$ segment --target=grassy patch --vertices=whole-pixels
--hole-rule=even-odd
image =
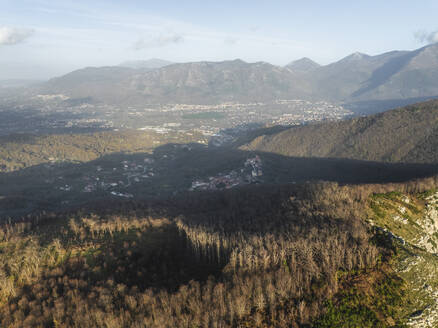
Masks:
[[[327,312],[315,322],[315,327],[325,328],[332,327],[390,327],[395,326],[400,327],[404,327],[404,322],[400,315],[405,301],[404,283],[388,266],[380,270],[366,274],[360,274],[356,276],[348,278],[344,283],[345,287],[331,300],[326,303]]]
[[[427,252],[419,241],[427,240],[430,245],[436,248],[438,244],[438,233],[431,234],[427,232],[427,224],[433,224],[426,216],[425,200],[436,193],[434,189],[426,192],[408,196],[397,193],[376,194],[369,198],[369,217],[376,226],[386,228],[395,235],[404,239],[406,243],[394,237],[392,243],[395,250],[392,262],[392,266],[396,273],[404,282],[404,295],[403,306],[396,315],[391,313],[391,308],[385,310],[392,317],[404,318],[405,321],[418,327],[424,326],[429,319],[433,326],[437,324],[433,311],[438,305],[435,294],[438,289],[438,259],[434,254]],[[379,298],[380,307],[385,308],[387,304],[399,302],[394,292],[398,287],[392,284],[391,279],[378,286],[376,291],[378,295],[385,295],[390,297]],[[329,307],[329,313],[334,310]],[[386,247],[377,241],[380,246]]]
[[[438,189],[432,189],[427,191],[426,191],[422,193],[420,193],[418,194],[418,198],[423,199],[425,199],[433,195],[438,192]]]

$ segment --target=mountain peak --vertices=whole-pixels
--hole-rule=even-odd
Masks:
[[[120,64],[119,65],[119,66],[137,69],[141,69],[143,68],[150,69],[154,69],[161,68],[169,65],[174,63],[172,62],[156,58],[150,58],[152,59],[144,60],[137,60],[127,61]]]
[[[365,59],[370,57],[369,55],[359,52],[355,52],[341,60],[344,61],[346,60],[350,61],[355,61]]]
[[[321,66],[320,65],[312,60],[306,57],[303,57],[303,58],[293,61],[287,65],[285,66],[288,68],[298,71],[309,71],[317,68]]]
[[[237,63],[247,64],[245,61],[239,58],[237,58],[233,60],[230,60],[230,62]]]

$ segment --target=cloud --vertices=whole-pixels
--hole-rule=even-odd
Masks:
[[[8,27],[2,26],[4,27],[0,27],[0,46],[3,45],[14,45],[22,42],[29,37],[34,33],[34,30],[28,29],[18,28]]]
[[[184,41],[184,37],[182,35],[176,34],[169,34],[165,35],[161,35],[149,38],[148,39],[142,38],[136,41],[133,46],[135,50],[139,50],[151,48],[157,48],[164,47],[168,45],[180,43]]]
[[[415,38],[418,42],[431,44],[433,43],[437,43],[438,41],[438,31],[430,32],[428,32],[424,30],[420,30],[420,31],[415,32],[414,35]]]

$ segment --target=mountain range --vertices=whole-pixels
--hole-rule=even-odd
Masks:
[[[438,44],[434,44],[412,51],[394,51],[374,56],[358,53],[352,54],[334,63],[322,66],[307,58],[295,61],[283,67],[273,65],[264,62],[250,63],[239,60],[216,62],[200,62],[173,64],[169,62],[154,59],[150,61],[130,62],[114,67],[85,68],[51,80],[36,89],[41,93],[60,93],[73,97],[83,98],[90,97],[99,102],[122,104],[167,103],[218,103],[232,101],[240,102],[257,101],[271,101],[277,99],[293,99],[322,100],[345,103],[352,102],[424,99],[438,95]]]

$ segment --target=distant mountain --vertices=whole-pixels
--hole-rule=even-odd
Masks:
[[[320,96],[325,99],[329,99],[338,101],[351,100],[354,98],[354,93],[361,88],[366,81],[370,79],[374,71],[386,63],[399,56],[399,51],[378,56],[370,56],[359,53],[355,53],[344,58],[337,62],[321,67],[317,70],[307,77],[311,82],[314,93],[317,89]]]
[[[288,97],[305,96],[307,92],[305,83],[297,83],[297,79],[286,69],[262,62],[254,63],[247,63],[241,60],[219,62],[200,62],[172,65],[144,74],[136,74],[130,82],[138,90],[148,99],[154,99],[161,102],[168,101],[174,102],[199,103],[237,101],[262,101]]]
[[[358,52],[350,55],[334,63],[312,69],[308,74],[302,77],[310,86],[313,97],[328,100],[346,102],[377,100],[391,100],[415,98],[421,98],[438,95],[438,44],[434,44],[412,51],[394,51],[375,56],[371,56]]]
[[[306,57],[293,61],[284,67],[288,68],[293,71],[298,72],[308,72],[316,69],[320,67],[321,65]]]
[[[145,60],[127,61],[120,64],[118,66],[125,67],[136,69],[156,69],[164,67],[173,64],[173,62],[155,58],[151,58],[153,59]]]
[[[63,94],[73,98],[87,98],[106,103],[120,103],[125,97],[129,95],[125,90],[130,77],[134,74],[135,70],[131,68],[121,67],[114,67],[88,67],[83,69],[77,70],[60,77],[51,79],[40,87],[36,89],[36,93],[49,94]]]
[[[390,162],[421,163],[438,163],[438,99],[389,111],[376,115],[337,122],[319,124],[291,128],[280,132],[267,135],[260,135],[240,148],[247,150],[254,150],[296,157],[344,158],[362,160]]]
[[[438,43],[413,51],[394,51],[375,56],[370,56],[359,53],[353,54],[335,63],[322,67],[316,71],[312,72],[312,76],[307,77],[312,81],[314,93],[318,90],[323,98],[342,101],[381,100],[414,98],[438,95]]]
[[[359,53],[355,53],[329,65],[321,66],[306,57],[283,67],[276,66],[263,62],[249,63],[239,60],[219,62],[200,62],[176,64],[154,59],[148,61],[126,63],[122,66],[114,67],[86,68],[49,81],[40,88],[38,92],[53,93],[62,93],[74,97],[85,98],[89,97],[101,102],[125,105],[151,103],[214,103],[232,101],[269,101],[275,99],[292,99],[323,100],[348,103],[366,103],[370,101],[384,101],[388,103],[396,103],[400,100],[421,99],[438,96],[438,43],[412,51],[394,51],[375,56]]]
[[[360,88],[352,94],[353,97],[363,99],[391,99],[404,98],[423,97],[429,95],[438,95],[438,44],[434,44],[411,52],[397,52],[396,55],[372,72],[371,76],[367,80],[363,82]]]
[[[305,97],[309,92],[305,81],[298,82],[298,77],[287,69],[262,62],[256,63],[247,63],[241,60],[219,62],[199,62],[169,65],[157,70],[137,69],[121,67],[88,68],[72,72],[64,76],[50,80],[39,92],[50,93],[61,93],[73,97],[90,97],[100,102],[124,104],[153,103],[217,103],[229,101],[260,101],[291,97]]]

